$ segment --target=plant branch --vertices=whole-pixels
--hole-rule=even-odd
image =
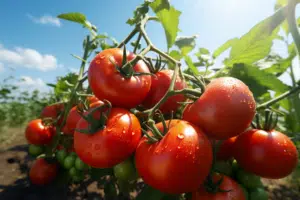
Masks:
[[[137,53],[136,52],[140,43],[141,37],[142,39],[142,35],[140,32],[137,40],[136,43],[136,44],[134,48],[133,53]]]
[[[298,30],[298,26],[296,21],[295,14],[296,4],[297,6],[298,1],[294,0],[289,0],[289,2],[287,6],[287,19],[289,27],[289,29],[293,38],[298,54],[299,56],[300,50],[300,35]]]
[[[284,93],[280,95],[275,98],[268,101],[258,106],[257,105],[257,110],[262,109],[263,109],[270,106],[287,97],[292,95],[292,94],[296,93],[300,91],[300,85],[292,89],[291,90]]]
[[[122,47],[126,44],[134,37],[136,33],[138,33],[139,30],[137,28],[133,29],[133,31],[120,43],[117,47],[117,48],[121,48]]]

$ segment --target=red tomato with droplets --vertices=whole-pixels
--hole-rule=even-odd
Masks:
[[[170,86],[172,78],[174,71],[172,70],[163,70],[156,73],[155,76],[152,76],[151,84],[151,88],[143,104],[146,108],[150,108],[160,101],[167,91]],[[184,95],[178,94],[180,95],[176,95],[169,97],[167,101],[161,105],[159,109],[164,113],[168,113],[172,111],[176,111],[179,107],[180,106],[179,102],[183,102],[186,100],[185,99]],[[179,90],[183,89],[187,87],[186,83],[178,76],[177,76],[174,87],[174,90]]]
[[[45,118],[52,118],[53,120],[57,120],[57,119],[61,113],[62,111],[63,113],[64,108],[64,104],[60,103],[59,104],[55,104],[44,107],[44,108],[41,113],[41,117],[42,119]],[[58,119],[57,124],[60,125],[61,125],[61,124],[63,120],[63,116],[62,116]]]
[[[41,145],[50,144],[55,133],[55,129],[53,127],[49,126],[44,126],[41,119],[37,119],[30,121],[27,126],[25,132],[25,136],[29,144]]]
[[[135,157],[136,166],[138,173],[142,178],[144,182],[154,188],[166,193],[177,194],[194,191],[201,185],[209,173],[211,168],[213,155],[212,154],[212,147],[210,142],[208,139],[200,129],[194,125],[186,121],[174,119],[170,123],[170,128],[162,139],[155,143],[149,143],[146,137],[142,138],[136,150]],[[163,133],[163,123],[159,123],[155,126]],[[167,125],[170,121],[166,121]],[[149,134],[153,134],[150,131]]]
[[[219,181],[222,177],[223,176],[223,180],[219,188],[220,189],[224,191],[229,191],[227,192],[223,192],[211,193],[207,192],[203,186],[196,192],[192,192],[192,200],[246,200],[246,198],[243,189],[238,185],[239,184],[229,177],[224,175],[219,175],[219,174],[213,176],[213,181],[215,182]]]
[[[31,182],[36,185],[45,185],[50,183],[54,180],[57,175],[58,168],[56,164],[54,163],[49,163],[43,158],[38,158],[33,164],[30,170],[29,175]]]
[[[91,134],[86,134],[75,131],[74,136],[74,147],[77,154],[83,162],[93,167],[98,168],[109,168],[127,159],[135,150],[141,137],[141,127],[138,118],[127,110],[120,108],[112,108],[110,113],[106,122],[105,128],[103,130],[99,130]],[[90,124],[87,121],[82,118],[77,125],[77,130],[86,130]],[[95,118],[95,116],[99,117],[100,112],[93,113]]]
[[[222,141],[218,149],[217,155],[217,159],[219,160],[223,160],[225,161],[230,159],[234,157],[235,149],[234,147],[237,136],[230,138],[224,141]]]
[[[268,131],[253,129],[245,132],[238,136],[235,145],[236,151],[234,156],[240,166],[247,171],[257,175],[261,177],[273,179],[277,179],[285,177],[292,173],[292,171],[296,168],[298,161],[298,152],[296,147],[292,141],[284,134],[275,130]]]
[[[118,48],[113,48],[111,49],[107,49],[99,53],[92,61],[89,68],[88,72],[88,76],[89,84],[93,92],[97,98],[101,100],[104,99],[110,101],[113,106],[118,107],[127,108],[131,108],[135,107],[140,104],[144,100],[150,89],[151,85],[151,76],[149,75],[131,76],[133,77],[127,78],[123,77],[116,69],[115,64],[120,67],[122,66],[123,54],[123,50]],[[140,60],[133,66],[133,70],[138,73],[150,73],[148,68],[144,61]],[[130,61],[135,58],[135,54],[127,52],[127,60]]]
[[[194,103],[187,106],[183,113],[183,119],[188,121],[197,125],[211,138],[219,140],[224,140],[238,135],[247,129],[251,123],[256,111],[256,104],[252,93],[247,86],[241,81],[235,78],[229,77],[213,79],[207,86],[205,91],[199,99]]]

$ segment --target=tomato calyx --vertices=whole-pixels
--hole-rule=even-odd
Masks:
[[[232,190],[224,190],[220,188],[221,185],[224,179],[224,175],[220,175],[220,179],[215,182],[214,182],[212,174],[209,174],[205,182],[204,181],[204,186],[207,192],[215,194],[216,193],[229,192]]]
[[[120,66],[118,66],[116,62],[110,57],[109,58],[110,62],[115,66],[116,71],[118,71],[125,79],[129,79],[133,76],[151,75],[153,75],[152,73],[136,72],[135,72],[133,68],[134,66],[141,58],[138,54],[137,57],[137,59],[134,59],[128,62],[127,57],[127,53],[125,45],[124,46],[123,52],[122,65]]]
[[[150,71],[154,74],[164,69],[165,69],[167,62],[165,60],[163,61],[161,55],[159,55],[156,59],[155,65],[153,65],[152,58],[145,58],[144,61],[147,65]],[[163,65],[162,62],[166,62]]]
[[[276,126],[278,121],[278,114],[275,112],[274,112],[268,108],[266,108],[265,111],[264,115],[265,118],[263,123],[261,123],[260,115],[257,113],[256,112],[255,118],[255,122],[252,122],[251,125],[253,128],[262,130],[269,131],[275,129]]]
[[[98,106],[89,110],[87,114],[84,114],[80,113],[81,117],[88,122],[89,126],[88,125],[88,129],[84,130],[80,129],[74,129],[77,131],[81,133],[88,134],[93,134],[100,130],[102,130],[105,128],[106,122],[110,113],[112,106],[110,102],[106,100],[104,100],[104,104],[100,106]],[[99,113],[101,115],[99,116],[94,116]]]

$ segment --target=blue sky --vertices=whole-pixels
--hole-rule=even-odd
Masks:
[[[128,34],[132,27],[125,23],[128,18],[132,16],[132,13],[136,6],[140,4],[143,0],[91,0],[87,1],[75,0],[69,0],[61,1],[57,0],[47,1],[20,1],[0,0],[0,22],[1,26],[0,35],[0,80],[10,75],[14,75],[17,79],[22,77],[26,80],[22,87],[45,89],[45,82],[53,82],[57,76],[65,74],[70,70],[78,69],[80,61],[73,58],[70,54],[82,55],[82,41],[87,32],[81,26],[68,22],[55,19],[58,14],[69,12],[80,12],[85,14],[90,21],[98,27],[99,32],[105,32],[114,37],[120,41]],[[253,26],[260,21],[273,13],[273,8],[276,0],[228,0],[224,1],[218,0],[171,0],[171,3],[179,10],[183,12],[180,18],[180,27],[181,31],[178,36],[185,36],[199,34],[198,47],[205,47],[212,51],[229,39],[243,35]],[[155,44],[160,48],[165,49],[166,45],[164,33],[160,25],[150,24],[148,28],[149,34]],[[285,51],[279,46],[276,50],[281,51]]]

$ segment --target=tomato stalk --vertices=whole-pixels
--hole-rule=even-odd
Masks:
[[[263,109],[268,107],[278,102],[283,99],[288,97],[300,91],[300,85],[296,87],[278,96],[277,97],[257,106],[257,110]]]
[[[287,19],[290,31],[296,46],[297,52],[299,56],[300,50],[300,36],[297,23],[295,17],[295,11],[297,3],[299,3],[299,1],[293,0],[289,0],[289,2],[287,6]]]

